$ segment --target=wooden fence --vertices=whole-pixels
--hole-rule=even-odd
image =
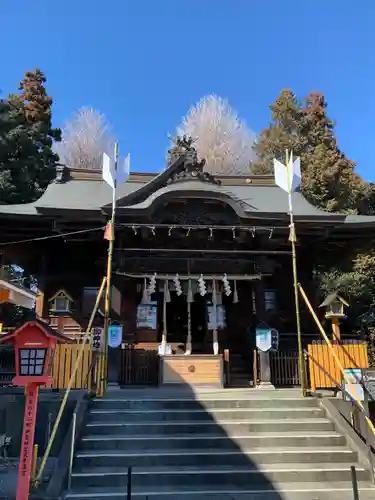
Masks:
[[[271,381],[273,385],[280,387],[291,387],[300,385],[299,361],[298,352],[297,350],[282,350],[275,352],[271,352],[270,355]]]
[[[120,380],[119,381],[121,385],[157,385],[159,380],[159,364],[160,358],[156,350],[137,349],[132,346],[127,346],[126,348],[121,350]]]
[[[308,346],[308,361],[311,390],[331,388],[335,388],[342,385],[342,375],[329,347],[323,344],[312,344]],[[367,344],[363,343],[350,343],[346,344],[334,344],[333,348],[344,368],[368,368],[368,359]]]
[[[55,351],[54,356],[52,370],[53,383],[52,386],[53,389],[63,389],[67,388],[70,379],[73,372],[74,366],[80,351],[82,348],[82,344],[58,344]],[[83,347],[83,354],[78,366],[78,369],[73,382],[72,389],[88,388],[90,383],[90,378],[89,371],[91,367],[92,354],[91,343],[86,343]]]

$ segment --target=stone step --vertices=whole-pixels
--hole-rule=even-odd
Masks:
[[[113,435],[150,435],[162,433],[167,436],[175,434],[184,434],[193,435],[197,434],[212,435],[232,435],[236,433],[260,432],[273,431],[276,425],[279,432],[288,431],[334,431],[334,424],[327,419],[317,418],[306,419],[274,420],[266,420],[242,421],[238,420],[226,421],[198,421],[192,422],[188,420],[179,422],[170,422],[166,426],[164,422],[135,422],[131,423],[119,422],[109,422],[103,423],[89,422],[86,427],[87,433],[94,435]]]
[[[242,399],[234,398],[222,398],[222,399],[202,397],[198,399],[186,398],[166,398],[149,400],[145,399],[123,399],[106,397],[106,398],[94,400],[92,407],[95,409],[111,410],[145,410],[149,411],[160,410],[194,410],[205,409],[209,410],[220,409],[253,409],[286,408],[288,409],[315,408],[319,407],[317,401],[312,398],[286,398],[278,399],[247,397]],[[256,394],[256,390],[252,391]]]
[[[220,466],[245,466],[251,463],[261,464],[296,463],[306,464],[337,463],[354,464],[357,460],[357,454],[350,449],[338,447],[334,448],[323,447],[278,449],[274,448],[254,448],[246,450],[225,450],[221,449],[209,450],[205,449],[185,450],[143,451],[139,453],[124,451],[78,451],[76,454],[74,467],[76,471],[86,467],[102,467],[110,465],[114,467],[121,467],[180,466],[204,466],[208,464]]]
[[[275,483],[267,488],[249,485],[243,489],[234,488],[231,484],[223,485],[219,488],[203,489],[192,489],[170,488],[146,489],[132,488],[132,498],[139,500],[303,500],[353,500],[353,491],[351,483],[347,482],[337,484],[320,482],[319,484],[313,483],[286,483]],[[83,491],[72,491],[66,496],[66,500],[104,500],[126,498],[126,493],[123,487],[115,488],[88,488]],[[373,500],[375,489],[367,484],[360,483],[360,500]]]
[[[223,467],[213,466],[181,468],[175,467],[163,468],[159,467],[149,468],[136,468],[132,470],[132,486],[141,487],[147,484],[147,488],[158,487],[177,487],[181,488],[188,487],[213,487],[217,488],[221,485],[231,484],[236,487],[245,487],[257,485],[261,485],[267,488],[275,482],[290,483],[296,482],[300,483],[307,482],[330,482],[351,481],[351,470],[348,465],[338,464],[331,464],[308,466],[301,464],[282,464],[271,466],[261,467],[250,464],[246,467]],[[91,468],[72,473],[72,487],[79,489],[88,484],[93,487],[126,487],[128,479],[127,469],[122,468]],[[369,476],[368,472],[362,468],[357,467],[357,480],[362,481],[368,480]]]
[[[104,423],[109,422],[163,422],[167,423],[181,421],[214,421],[219,422],[225,420],[258,420],[261,418],[268,420],[273,419],[277,420],[303,418],[323,418],[325,415],[323,409],[318,407],[294,408],[292,409],[270,407],[266,409],[260,408],[250,408],[216,409],[212,411],[204,409],[174,410],[162,409],[150,411],[146,410],[101,409],[96,408],[90,409],[88,417],[90,422]]]
[[[279,447],[288,446],[297,447],[330,446],[345,446],[346,442],[345,437],[335,432],[320,433],[314,432],[308,433],[284,432],[282,433],[259,433],[249,434],[242,436],[216,436],[196,435],[192,436],[182,435],[174,435],[166,437],[165,435],[135,436],[111,435],[85,435],[81,440],[79,444],[79,449],[86,450],[131,450],[136,451],[147,450],[194,449],[208,448],[213,449],[250,449],[256,447]]]

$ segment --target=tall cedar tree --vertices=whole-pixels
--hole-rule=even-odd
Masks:
[[[334,123],[326,114],[327,104],[323,95],[317,92],[310,92],[303,103],[299,102],[291,90],[285,89],[271,106],[271,123],[260,135],[255,148],[258,160],[252,167],[254,173],[273,173],[273,158],[283,161],[285,154],[285,149],[293,150],[294,154],[301,157],[302,173],[302,191],[308,200],[316,206],[328,211],[341,211],[359,213],[370,213],[373,196],[373,188],[362,180],[354,171],[355,163],[350,160],[340,151],[334,132]]]
[[[46,79],[44,75],[38,68],[34,70],[25,72],[24,79],[19,83],[20,94],[9,94],[8,99],[0,101],[0,203],[23,203],[33,201],[40,197],[48,185],[55,176],[56,168],[59,158],[52,148],[53,141],[61,141],[61,130],[52,128],[51,112],[52,98],[47,95],[45,85]]]
[[[355,164],[345,156],[339,148],[334,133],[334,124],[326,114],[327,104],[322,94],[312,91],[301,104],[290,90],[283,90],[271,108],[271,125],[261,133],[255,149],[259,162],[252,168],[257,172],[273,172],[273,158],[284,159],[285,149],[293,149],[295,155],[301,156],[302,176],[302,191],[306,198],[314,205],[327,211],[363,214],[373,214],[375,210],[375,191],[373,185],[365,182],[354,170]],[[369,241],[361,245],[356,241],[348,241],[345,251],[340,255],[336,255],[334,266],[330,257],[326,252],[326,261],[315,262],[322,295],[335,291],[339,291],[347,296],[351,304],[347,326],[359,332],[365,331],[368,336],[372,361],[375,365],[375,254],[373,242]]]
[[[260,174],[273,173],[273,158],[283,161],[285,157],[285,149],[293,150],[296,156],[301,155],[301,137],[302,115],[301,105],[292,91],[288,89],[283,89],[274,103],[270,105],[271,115],[271,122],[269,126],[261,132],[259,137],[254,147],[257,159],[251,166],[252,172]]]

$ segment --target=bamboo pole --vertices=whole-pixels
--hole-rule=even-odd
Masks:
[[[296,235],[293,210],[292,205],[292,194],[291,185],[292,185],[290,177],[291,173],[289,167],[290,158],[288,150],[286,150],[285,159],[285,164],[287,171],[289,191],[288,193],[289,203],[290,227],[290,233],[289,240],[291,241],[292,249],[292,259],[293,281],[294,295],[296,319],[297,334],[298,350],[299,364],[300,380],[303,396],[306,396],[306,379],[304,363],[301,328],[300,313],[298,286],[297,258],[296,245]]]
[[[115,172],[114,187],[112,191],[113,198],[112,201],[112,214],[110,222],[111,228],[108,250],[107,267],[107,273],[106,278],[107,284],[105,294],[104,326],[104,347],[101,366],[102,366],[101,374],[99,382],[99,387],[98,396],[104,396],[108,383],[108,333],[110,320],[111,304],[111,294],[112,272],[112,266],[114,246],[115,236],[116,203],[117,174],[118,156],[118,144],[115,142],[114,151]]]

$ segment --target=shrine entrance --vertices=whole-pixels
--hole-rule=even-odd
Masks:
[[[167,305],[167,309],[166,313],[167,319],[167,324],[168,342],[172,344],[178,344],[177,348],[184,351],[189,328],[189,316],[186,304],[186,298],[182,295],[179,297],[175,291],[170,294],[170,301]],[[205,346],[207,341],[207,325],[208,317],[206,299],[197,293],[193,297],[193,301],[190,308],[191,335],[192,339],[193,352],[200,353],[206,352]]]

